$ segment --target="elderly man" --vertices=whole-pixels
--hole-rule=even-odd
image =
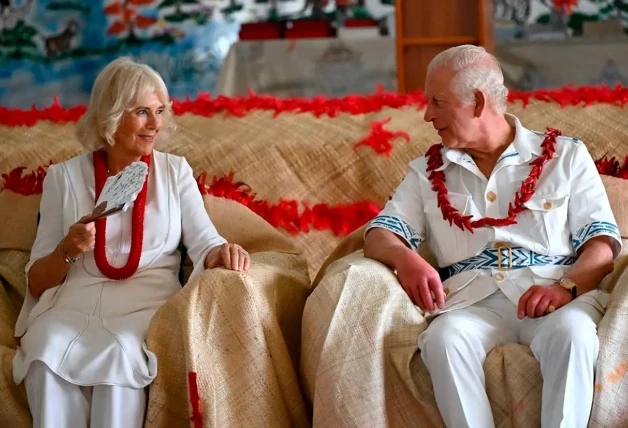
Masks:
[[[596,289],[600,282],[613,268],[613,260],[621,248],[621,239],[603,185],[585,145],[577,139],[560,136],[560,132],[549,128],[546,134],[527,130],[514,115],[505,114],[507,93],[498,61],[481,47],[459,46],[440,53],[427,68],[426,95],[429,100],[424,119],[433,124],[443,143],[432,147],[425,156],[410,162],[410,170],[383,211],[368,225],[364,254],[395,269],[400,284],[413,302],[426,312],[430,325],[419,338],[420,353],[431,375],[438,407],[447,427],[491,427],[494,423],[484,384],[483,362],[491,348],[509,343],[528,344],[540,365],[543,378],[542,427],[586,427],[591,410],[598,345],[596,328],[605,311],[608,295]],[[427,240],[440,268],[439,273],[416,252],[422,240]]]

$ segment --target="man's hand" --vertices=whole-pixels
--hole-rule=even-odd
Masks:
[[[521,296],[518,306],[517,315],[519,319],[523,319],[524,317],[535,318],[544,316],[547,312],[550,305],[557,309],[567,304],[572,300],[572,296],[570,292],[557,284],[550,286],[540,286],[536,285],[531,287]]]
[[[400,284],[412,301],[424,311],[434,312],[434,300],[439,308],[444,308],[445,296],[443,288],[438,272],[416,252],[407,247],[404,240],[388,230],[380,228],[370,230],[365,239],[364,248],[365,257],[376,260],[395,270]]]
[[[435,310],[434,301],[440,310],[444,307],[445,297],[443,286],[438,273],[432,266],[414,251],[407,249],[401,256],[396,264],[397,276],[402,287],[412,301],[424,311],[432,313]]]

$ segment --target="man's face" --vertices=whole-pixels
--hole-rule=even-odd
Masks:
[[[438,132],[444,146],[450,148],[464,149],[472,146],[477,139],[479,122],[476,112],[475,104],[463,105],[458,94],[452,90],[453,71],[442,67],[434,69],[428,73],[426,80],[425,93],[428,99],[428,103],[423,120],[431,123]]]

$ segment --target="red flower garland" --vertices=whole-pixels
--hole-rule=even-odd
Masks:
[[[4,179],[4,185],[0,188],[0,192],[3,190],[9,190],[15,193],[26,196],[37,195],[41,195],[43,191],[43,182],[47,173],[47,168],[52,164],[52,160],[49,163],[43,166],[39,166],[36,170],[26,174],[23,174],[26,167],[23,166],[15,168],[6,174],[2,174],[2,178]]]
[[[106,251],[106,218],[99,219],[95,221],[96,231],[94,255],[96,264],[101,273],[112,280],[122,280],[130,278],[137,270],[141,255],[143,245],[145,205],[147,193],[148,181],[148,173],[147,175],[144,184],[133,205],[132,218],[132,232],[131,249],[127,262],[124,266],[119,268],[111,266],[107,260]],[[95,174],[95,200],[98,200],[107,179],[107,165],[106,152],[101,150],[93,153],[93,159]],[[150,155],[146,155],[140,159],[150,167]]]
[[[625,156],[622,163],[614,157],[607,159],[606,156],[602,158],[595,161],[595,164],[600,175],[605,175],[619,178],[624,179],[628,179],[628,156]]]
[[[402,138],[406,140],[406,142],[410,142],[410,135],[404,131],[391,131],[384,128],[384,126],[392,121],[392,116],[382,121],[371,121],[371,131],[369,135],[356,143],[354,146],[354,150],[361,146],[370,146],[378,154],[386,156],[390,156],[393,147],[391,140],[398,138]]]
[[[210,117],[219,114],[236,117],[243,117],[249,114],[260,111],[272,112],[275,117],[283,113],[301,114],[308,113],[318,117],[336,117],[340,114],[359,115],[378,112],[388,108],[396,109],[413,106],[421,110],[428,101],[421,90],[405,94],[386,92],[380,87],[376,93],[363,96],[352,95],[341,98],[328,98],[321,95],[313,98],[280,98],[272,96],[254,94],[250,90],[247,97],[231,97],[220,96],[212,99],[209,93],[198,93],[196,99],[186,98],[182,100],[173,99],[174,114],[178,116],[189,113],[199,116]],[[597,104],[607,104],[622,107],[628,104],[628,88],[619,84],[613,87],[603,85],[574,87],[568,86],[556,89],[542,89],[530,92],[513,90],[509,91],[508,100],[511,103],[521,102],[525,108],[532,101],[560,104],[561,107]],[[35,106],[28,110],[8,108],[0,106],[0,125],[11,127],[36,125],[40,121],[45,120],[57,123],[77,122],[87,109],[87,105],[78,105],[71,107],[62,107],[55,94],[52,105],[39,109]]]
[[[377,202],[359,201],[354,203],[340,204],[317,203],[312,206],[304,201],[281,199],[275,203],[262,199],[258,199],[256,194],[246,183],[234,181],[234,172],[219,178],[214,175],[209,186],[207,182],[207,173],[205,172],[198,177],[197,182],[201,194],[216,196],[237,202],[245,206],[268,222],[274,227],[283,229],[295,236],[301,232],[308,233],[311,229],[320,230],[331,230],[335,236],[343,236],[352,232],[374,218],[383,209]]]
[[[263,199],[258,199],[258,195],[244,183],[235,181],[233,171],[227,175],[221,177],[213,176],[211,183],[207,184],[208,178],[207,173],[202,173],[197,180],[201,194],[208,194],[235,201],[247,207],[262,217],[274,227],[286,230],[293,235],[307,233],[311,230],[330,230],[336,236],[343,236],[350,233],[375,217],[383,207],[376,201],[362,201],[343,204],[317,203],[311,207],[303,201],[281,199],[276,203]],[[4,184],[0,183],[0,193],[4,190],[25,196],[32,195],[41,195],[43,181],[45,177],[45,167],[40,167],[36,172],[24,174],[25,167],[18,167],[1,176],[5,179]],[[614,157],[610,158],[603,157],[595,161],[598,171],[602,175],[628,179],[628,156],[621,162]]]
[[[443,144],[432,145],[426,154],[428,165],[426,171],[430,173],[429,178],[432,184],[432,190],[437,192],[437,203],[441,210],[444,220],[449,221],[450,226],[454,224],[463,231],[467,228],[472,234],[475,228],[490,226],[499,227],[517,224],[516,215],[528,209],[523,204],[531,199],[535,192],[537,183],[546,162],[553,158],[555,151],[556,138],[561,135],[561,131],[549,127],[542,144],[542,156],[529,163],[533,167],[528,177],[523,182],[519,192],[515,192],[514,203],[509,203],[508,217],[499,219],[486,217],[471,222],[472,216],[464,216],[459,213],[458,209],[451,205],[448,196],[448,190],[445,183],[446,179],[444,171],[435,171],[444,165],[441,152]]]

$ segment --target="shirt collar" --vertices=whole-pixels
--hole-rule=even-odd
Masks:
[[[543,134],[536,133],[525,128],[516,116],[506,113],[505,117],[510,126],[515,128],[515,137],[512,143],[504,152],[500,160],[517,155],[521,163],[530,161],[533,155],[539,157],[543,154],[541,144],[544,138]],[[455,163],[461,165],[465,163],[474,163],[471,157],[463,150],[457,149],[443,148],[443,165],[436,171],[442,171],[451,163]]]
[[[544,135],[536,133],[522,126],[521,122],[516,116],[506,113],[505,117],[510,126],[515,127],[515,137],[511,146],[513,147],[520,157],[522,162],[526,162],[530,161],[533,155],[538,157],[542,156],[542,149],[541,144],[544,138]]]

